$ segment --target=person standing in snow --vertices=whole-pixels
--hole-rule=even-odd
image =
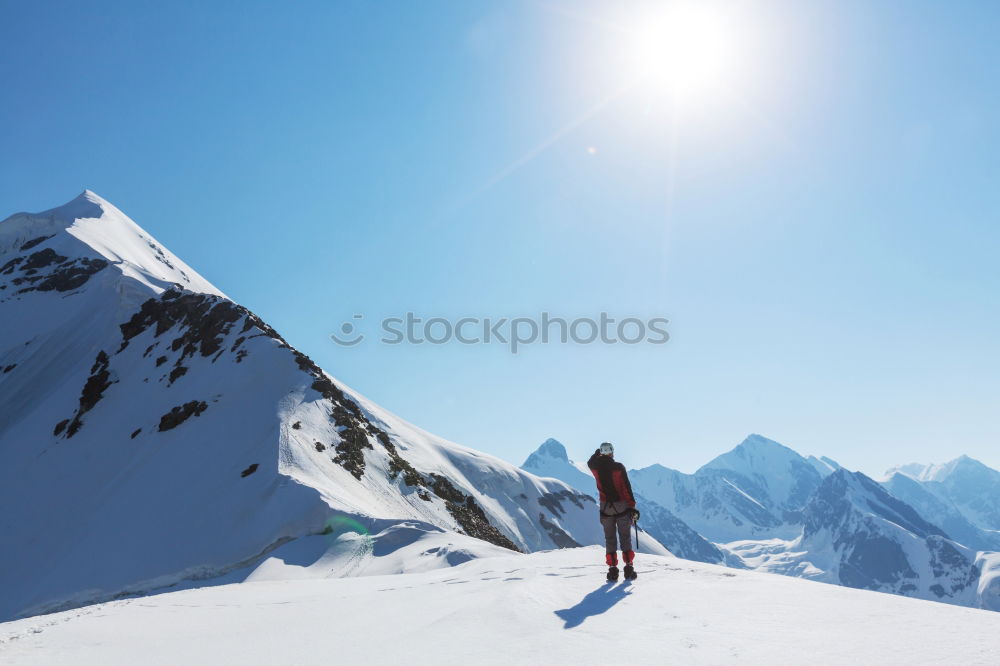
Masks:
[[[625,567],[624,574],[626,579],[636,579],[636,574],[633,565],[635,555],[632,549],[630,529],[633,523],[638,519],[639,513],[635,508],[636,504],[625,467],[614,459],[614,447],[610,442],[603,442],[587,462],[588,466],[595,478],[599,495],[600,521],[603,527],[606,541],[606,561],[609,567],[608,580],[618,580],[617,552],[619,543]]]

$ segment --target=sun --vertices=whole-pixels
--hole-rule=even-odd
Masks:
[[[735,48],[734,35],[724,15],[707,4],[674,4],[638,21],[632,30],[627,31],[630,65],[637,85],[650,92],[664,93],[683,98],[702,96],[725,87],[733,73]]]

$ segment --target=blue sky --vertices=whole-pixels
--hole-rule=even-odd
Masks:
[[[6,166],[0,184],[0,214],[50,208],[89,187],[114,203],[225,292],[255,311],[337,377],[412,422],[443,436],[519,463],[546,437],[560,438],[578,458],[609,438],[629,466],[660,462],[689,472],[754,431],[873,474],[903,461],[945,461],[964,452],[1000,468],[1000,266],[1000,124],[1000,4],[992,2],[745,1],[716,3],[735,56],[716,90],[673,94],[645,81],[637,83],[632,28],[650,15],[652,3],[511,2],[211,2],[3,2],[0,131]],[[339,348],[326,337],[357,312],[371,330],[380,318],[411,311],[427,316],[611,316],[668,317],[671,340],[667,345],[535,345],[514,356],[500,346],[385,346],[370,338],[356,348]]]

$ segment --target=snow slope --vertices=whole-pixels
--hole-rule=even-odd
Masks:
[[[477,559],[448,570],[361,578],[266,581],[185,591],[116,602],[0,625],[0,661],[25,665],[63,663],[82,665],[214,663],[263,664],[389,663],[479,664],[543,663],[562,664],[833,664],[995,664],[1000,645],[995,615],[987,612],[660,557],[640,557],[637,583],[603,584],[599,547]]]
[[[842,468],[840,464],[826,456],[817,457],[810,454],[806,459],[820,474],[824,478],[828,475]]]
[[[982,608],[1000,612],[1000,552],[982,552],[977,555],[976,566],[980,569],[981,573],[977,594],[982,601]]]
[[[19,324],[0,328],[0,529],[8,546],[0,550],[0,619],[46,612],[196,580],[214,579],[252,565],[292,541],[330,530],[331,521],[352,520],[373,534],[393,523],[419,525],[426,534],[440,529],[465,544],[464,534],[500,547],[528,551],[601,542],[593,499],[554,479],[541,479],[496,458],[435,437],[385,411],[332,378],[250,311],[230,300],[110,204],[88,190],[65,206],[38,214],[17,214],[0,223],[0,320]],[[667,552],[649,538],[644,545],[653,552]],[[434,563],[448,567],[455,559],[433,558]]]
[[[675,556],[683,559],[714,564],[725,564],[739,568],[745,568],[743,563],[735,556],[707,540],[667,509],[656,503],[648,500],[641,495],[636,494],[637,506],[641,511],[641,518],[639,523],[644,531],[666,547]]]
[[[809,578],[818,581],[954,604],[986,608],[997,608],[996,589],[983,576],[976,551],[951,540],[936,526],[927,522],[910,506],[892,495],[876,482],[862,474],[841,470],[827,477],[803,511],[804,523],[801,535],[795,540],[744,541],[726,545],[754,569]]]
[[[940,527],[952,539],[977,550],[1000,550],[1000,532],[982,529],[970,522],[947,496],[941,496],[933,491],[929,485],[903,473],[896,472],[880,483],[892,494],[912,506],[928,521]]]

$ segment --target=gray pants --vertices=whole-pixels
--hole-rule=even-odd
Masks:
[[[623,552],[632,550],[631,529],[631,513],[627,504],[622,502],[607,503],[601,507],[600,521],[603,526],[606,544],[606,552],[612,554],[619,550],[618,544]],[[607,514],[622,514],[616,516]]]

